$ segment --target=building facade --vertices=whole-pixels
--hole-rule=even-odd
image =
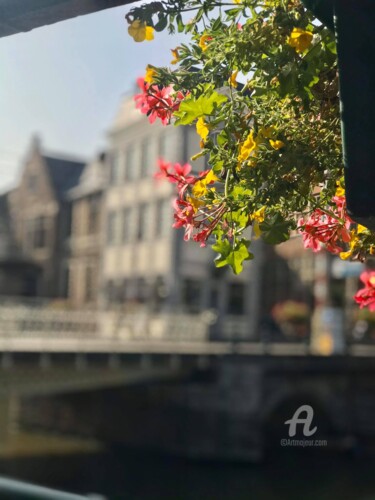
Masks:
[[[163,127],[160,123],[149,124],[147,118],[137,110],[131,97],[125,97],[109,133],[108,158],[108,175],[104,198],[104,221],[101,287],[101,301],[104,308],[146,309],[150,311],[169,311],[196,314],[211,310],[216,318],[215,336],[251,337],[254,333],[257,311],[259,279],[256,267],[250,262],[240,276],[234,276],[229,270],[216,268],[213,263],[214,255],[210,248],[200,248],[196,242],[183,242],[183,232],[172,228],[173,220],[172,202],[175,197],[175,185],[153,179],[159,157],[169,162],[191,163],[196,173],[205,168],[204,159],[199,159],[192,163],[189,158],[199,151],[199,139],[193,127]]]
[[[105,153],[99,155],[97,159],[87,164],[79,180],[79,184],[68,193],[72,204],[72,220],[70,242],[69,275],[69,301],[76,308],[87,307],[96,308],[98,297],[101,248],[102,239],[101,235],[104,228],[103,219],[103,192],[106,176],[106,168]]]
[[[6,193],[0,196],[0,296],[15,297],[15,296],[32,297],[36,295],[38,289],[41,270],[32,260],[24,256],[14,236],[12,225],[9,213],[9,197],[10,193]]]
[[[15,239],[23,254],[40,267],[41,275],[38,286],[37,295],[50,298],[61,297],[67,297],[69,276],[69,241],[71,225],[71,202],[68,197],[68,193],[77,183],[83,171],[84,163],[71,158],[45,154],[42,149],[38,139],[34,139],[25,160],[20,180],[18,186],[9,193],[9,201],[10,217],[14,233]]]

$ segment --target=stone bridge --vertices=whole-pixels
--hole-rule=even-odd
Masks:
[[[270,452],[283,451],[280,445],[281,439],[289,437],[286,423],[300,406],[309,404],[314,410],[313,426],[318,428],[313,438],[326,441],[326,450],[339,450],[373,452],[375,443],[375,358],[340,356],[339,357],[247,355],[208,356],[205,363],[197,364],[194,356],[184,356],[162,376],[117,385],[45,395],[31,395],[21,398],[19,414],[21,425],[30,430],[46,430],[71,435],[94,437],[110,445],[135,446],[194,458],[259,461]],[[296,439],[304,439],[301,425]],[[162,366],[162,359],[154,358],[155,365]]]
[[[1,356],[0,381],[1,429],[6,429],[8,419],[14,419],[22,428],[97,438],[111,445],[141,446],[186,456],[201,458],[259,460],[271,450],[280,450],[280,440],[288,437],[286,422],[301,405],[308,404],[315,410],[313,426],[317,426],[316,439],[327,441],[327,449],[372,450],[375,436],[375,365],[374,346],[358,345],[348,347],[345,355],[325,357],[312,354],[308,343],[269,343],[241,340],[209,341],[209,318],[177,315],[161,315],[156,317],[57,311],[19,306],[0,306],[0,348]]]

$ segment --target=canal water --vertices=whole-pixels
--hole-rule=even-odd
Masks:
[[[305,450],[297,452],[283,452],[268,458],[264,463],[258,464],[191,461],[185,459],[160,455],[127,449],[67,454],[56,456],[31,456],[22,458],[4,459],[0,460],[0,474],[26,480],[77,493],[95,493],[109,500],[292,500],[375,500],[375,459],[367,457],[343,454],[315,453]]]

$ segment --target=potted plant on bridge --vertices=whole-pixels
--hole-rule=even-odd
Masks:
[[[287,339],[292,340],[298,339],[298,340],[307,338],[309,333],[310,313],[308,305],[302,302],[292,300],[288,300],[276,304],[272,310],[272,316],[280,327],[283,333]]]

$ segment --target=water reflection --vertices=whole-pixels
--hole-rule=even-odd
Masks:
[[[282,450],[268,457],[267,461],[261,464],[190,461],[176,457],[143,452],[126,448],[90,453],[79,453],[50,456],[39,456],[0,461],[1,473],[66,490],[84,493],[93,492],[100,494],[111,500],[250,500],[318,500],[369,500],[375,497],[374,459],[359,456],[334,454],[309,450]]]

